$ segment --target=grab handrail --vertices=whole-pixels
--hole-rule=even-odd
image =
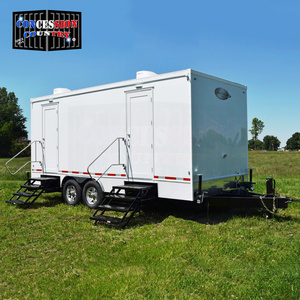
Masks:
[[[37,161],[36,154],[37,156],[37,151],[35,151],[35,160],[31,160],[27,162],[23,165],[16,171],[13,174],[11,171],[8,167],[8,164],[18,156],[29,147],[33,144],[35,144],[40,143],[41,145],[42,151],[42,155],[44,159],[44,151],[42,142],[38,140],[35,141],[33,141],[30,143],[20,151],[14,156],[5,163],[5,166],[8,171],[11,175],[14,175],[24,168],[27,164],[34,162],[37,162],[41,164],[43,170],[44,168],[44,167],[41,161]]]
[[[97,156],[87,168],[87,171],[91,179],[93,179],[92,174],[91,176],[90,167],[107,151],[117,140],[118,142],[118,163],[114,163],[109,166],[100,176],[97,180],[98,181],[101,179],[112,166],[122,165],[126,173],[128,179],[129,179],[129,175],[125,164],[120,162],[120,141],[123,141],[126,149],[128,160],[130,168],[131,170],[131,165],[129,152],[127,142],[126,144],[126,139],[122,137],[119,137],[114,140]],[[132,174],[132,169],[131,172]]]

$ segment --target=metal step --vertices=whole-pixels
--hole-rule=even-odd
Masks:
[[[147,190],[145,189],[149,189],[149,186],[137,185],[124,185],[120,186],[113,186],[114,189],[132,190],[134,190],[138,191],[143,189]]]
[[[153,185],[150,186],[137,183],[130,183],[130,185],[113,186],[110,193],[105,195],[104,201],[99,205],[94,214],[89,218],[95,221],[95,226],[97,222],[104,223],[108,225],[119,225],[125,227],[128,223],[133,217],[136,212],[138,212],[141,205],[142,200],[148,198],[148,195],[154,187]],[[119,218],[111,216],[104,215],[107,211],[109,215],[109,211],[113,211],[120,212],[124,213],[123,217]],[[97,215],[98,211],[101,214]]]
[[[60,191],[59,181],[59,177],[38,177],[36,178],[27,178],[27,181],[22,185],[20,187],[12,196],[9,200],[5,201],[8,203],[14,204],[18,204],[22,205],[26,204],[26,208],[30,207],[37,199],[43,192],[49,192]],[[26,201],[22,201],[20,197],[24,197],[27,198]]]
[[[112,211],[123,212],[131,211],[135,208],[133,207],[129,209],[129,207],[114,205],[99,205],[99,209]]]
[[[27,203],[25,201],[17,200],[9,200],[5,202],[15,204],[19,205],[23,205]]]
[[[30,185],[21,185],[21,187],[29,190],[36,190],[41,189],[41,185],[37,185],[34,184]]]
[[[12,194],[16,196],[26,197],[30,197],[34,194],[30,193],[22,192],[19,192]]]
[[[133,202],[131,201],[135,200],[135,196],[129,196],[122,194],[109,194],[111,195],[106,195],[106,197],[104,198],[111,200],[121,201],[128,202]]]
[[[29,178],[28,180],[40,181],[41,182],[49,181],[53,181],[57,180],[57,178],[49,177],[38,177],[34,178]]]
[[[106,223],[107,224],[120,224],[122,221],[122,219],[108,216],[101,215],[97,215],[95,216],[91,216],[90,219],[97,221]]]

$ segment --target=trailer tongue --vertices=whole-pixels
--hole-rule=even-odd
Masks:
[[[253,192],[254,188],[253,187],[254,182],[238,182],[238,181],[227,184],[222,188],[211,188],[206,191],[202,191],[201,188],[202,175],[199,175],[199,189],[197,193],[197,203],[200,204],[204,203],[209,204],[213,206],[220,207],[237,207],[263,209],[269,214],[273,214],[277,213],[281,210],[287,208],[289,203],[293,201],[291,198],[285,197],[280,196],[276,191],[275,186],[275,180],[272,178],[266,178],[266,194],[259,194]],[[251,171],[251,180],[252,178],[252,169]]]

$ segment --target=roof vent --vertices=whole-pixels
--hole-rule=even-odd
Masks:
[[[156,73],[149,71],[138,71],[136,74],[136,79],[146,78],[149,77],[157,75]]]
[[[59,94],[64,93],[72,91],[66,88],[55,88],[53,91],[54,96],[55,94]]]

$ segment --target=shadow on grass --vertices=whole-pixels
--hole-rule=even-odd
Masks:
[[[62,203],[63,203],[62,197],[61,194],[57,193],[53,193],[55,194],[43,194],[43,198],[42,199],[38,199],[34,202],[30,208],[35,209],[37,209],[41,207],[54,207]]]
[[[248,218],[253,217],[258,217],[264,219],[272,218],[279,222],[295,221],[300,222],[300,217],[281,215],[280,213],[274,214],[267,213],[264,209],[239,207],[224,207],[220,208],[207,205],[200,206],[193,203],[188,203],[177,201],[167,200],[165,201],[156,201],[143,206],[140,216],[135,217],[133,221],[131,221],[127,227],[136,226],[141,226],[156,223],[160,223],[170,216],[196,222],[201,224],[216,225],[227,221],[236,217]]]
[[[248,218],[253,217],[259,217],[263,219],[272,218],[279,222],[295,221],[300,223],[300,218],[293,216],[277,214],[271,215],[272,214],[267,214],[265,210],[256,208],[228,207],[214,207],[207,205],[198,205],[194,203],[172,200],[158,200],[144,203],[142,207],[141,212],[136,214],[126,227],[126,228],[133,227],[141,227],[147,225],[161,223],[170,216],[182,219],[196,222],[200,224],[211,225],[216,225],[227,221],[236,217]],[[28,209],[38,209],[42,207],[54,207],[63,203],[63,201],[60,193],[54,193],[52,194],[43,194],[42,198],[36,200]],[[90,217],[94,213],[94,209],[90,211]],[[27,207],[19,206],[21,208],[25,208]],[[299,200],[294,201],[299,203]],[[91,220],[91,225],[94,223]]]
[[[159,223],[170,216],[183,219],[193,221],[202,224],[216,225],[220,223],[225,222],[233,217],[237,215],[242,215],[246,216],[245,209],[241,210],[241,209],[234,208],[226,209],[222,208],[210,207],[207,205],[200,206],[193,203],[186,203],[177,201],[167,200],[168,201],[157,203],[153,203],[143,206],[142,210],[142,214],[140,217],[141,226],[150,223]],[[258,212],[252,211],[251,214],[248,210],[247,215],[252,214]],[[146,222],[143,222],[142,218],[145,218]]]

